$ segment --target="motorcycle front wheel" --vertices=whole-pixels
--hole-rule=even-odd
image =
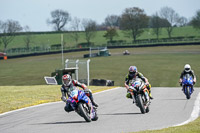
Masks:
[[[144,113],[142,114],[146,113],[143,102],[141,95],[139,95],[135,98],[137,99],[137,103],[140,109],[141,113]]]
[[[186,98],[189,99],[190,99],[190,87],[188,85],[186,88]]]
[[[88,107],[86,104],[85,106],[83,105],[87,103],[80,103],[79,102],[78,107],[80,111],[82,117],[83,115],[83,117],[87,122],[91,122],[91,120],[90,113],[88,112],[90,112]]]

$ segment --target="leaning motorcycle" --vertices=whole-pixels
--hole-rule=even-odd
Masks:
[[[131,85],[128,90],[130,91],[133,99],[133,101],[135,97],[136,107],[137,105],[140,109],[141,113],[147,113],[149,112],[149,108],[150,102],[149,92],[146,85],[145,84],[142,80],[137,80],[133,82],[132,81]]]
[[[183,91],[186,96],[187,99],[190,99],[191,95],[193,91],[193,79],[191,75],[190,74],[186,74],[183,78],[182,83]]]
[[[83,90],[75,89],[73,89],[73,92],[72,90],[68,99],[70,102],[71,107],[82,117],[88,122],[95,121],[98,119],[97,113],[97,109],[95,107],[94,108],[90,99]]]

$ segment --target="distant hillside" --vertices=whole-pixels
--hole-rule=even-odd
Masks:
[[[56,45],[61,43],[61,33],[55,32],[37,32],[35,33],[31,33],[31,41],[30,46],[31,48],[35,47],[39,47],[43,48],[48,49],[52,47],[52,45]],[[173,38],[189,38],[187,37],[194,38],[200,38],[200,33],[192,27],[190,26],[186,26],[188,27],[178,27],[174,28],[172,35]],[[84,45],[86,42],[84,35],[84,32],[79,32],[80,37],[76,45],[75,40],[73,40],[72,33],[70,32],[64,32],[64,47],[71,48],[76,48],[82,44]],[[20,33],[20,34],[16,36],[14,40],[8,45],[8,49],[15,48],[26,48],[26,45],[24,39],[27,36],[23,33]],[[107,46],[109,40],[106,40],[106,38],[102,36],[104,35],[106,31],[97,31],[96,37],[95,38],[91,40],[93,46]],[[118,30],[118,32],[119,36],[114,38],[114,39],[113,43],[117,42],[125,44],[132,44],[132,38],[125,37],[122,30]],[[144,33],[137,39],[140,40],[152,40],[156,39],[156,35],[153,34],[152,29],[146,29]],[[159,38],[168,38],[167,32],[164,28]],[[4,50],[3,49],[3,44],[0,44],[0,51]]]

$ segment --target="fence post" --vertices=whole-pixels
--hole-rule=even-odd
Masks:
[[[65,68],[68,68],[68,61],[70,60],[66,59],[65,64]]]
[[[87,82],[88,87],[89,85],[89,78],[90,80],[89,73],[89,67],[90,59],[88,59],[87,62],[87,75],[88,73],[87,79],[88,77]]]
[[[78,81],[78,67],[79,60],[76,60],[76,67],[77,69],[75,70],[76,72],[76,80]]]

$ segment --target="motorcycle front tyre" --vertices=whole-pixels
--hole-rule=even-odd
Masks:
[[[137,102],[139,107],[142,114],[146,113],[143,102],[141,95],[138,95],[137,98]]]
[[[188,85],[186,88],[186,98],[189,99],[190,99],[190,87]]]
[[[88,113],[89,109],[84,107],[83,108],[83,104],[87,104],[85,103],[79,103],[78,105],[79,111],[80,109],[81,117],[82,115],[87,122],[91,122],[91,120],[89,112]]]

